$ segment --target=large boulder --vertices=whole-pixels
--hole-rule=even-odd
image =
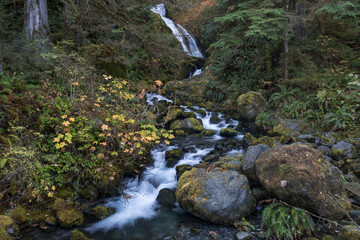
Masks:
[[[204,128],[200,122],[197,119],[193,118],[186,118],[188,119],[180,120],[176,120],[171,124],[170,129],[173,130],[180,130],[184,131],[188,133],[199,133],[204,130]]]
[[[269,110],[269,106],[267,102],[261,94],[257,92],[249,92],[239,96],[237,100],[237,108],[238,112],[240,115],[240,117],[244,119],[253,121],[256,117],[259,114],[263,111]]]
[[[341,171],[325,159],[324,155],[317,150],[313,148],[302,145],[284,145],[276,147],[265,152],[256,160],[256,167],[257,175],[261,183],[271,195],[292,205],[300,207],[326,218],[337,220],[341,219],[345,217],[351,206],[345,190]]]
[[[190,171],[186,171],[180,178],[176,192],[176,198],[179,204],[183,209],[192,214],[203,219],[214,223],[225,224],[231,224],[251,214],[255,207],[255,200],[250,189],[246,176],[242,175],[235,171],[223,170],[219,168],[215,168],[210,171],[203,168],[194,168]]]
[[[271,148],[267,145],[261,144],[257,144],[259,145],[250,146],[245,153],[242,159],[242,169],[244,174],[249,178],[255,181],[258,181],[258,178],[256,174],[256,168],[255,166],[256,160],[267,150]]]

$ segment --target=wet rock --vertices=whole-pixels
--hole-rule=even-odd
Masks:
[[[202,137],[203,136],[211,136],[215,135],[216,132],[214,130],[210,130],[208,129],[201,132]]]
[[[85,187],[79,191],[79,194],[81,197],[91,201],[97,198],[98,196],[98,192],[94,187],[90,186],[87,186]]]
[[[196,114],[193,112],[184,112],[182,115],[183,118],[196,118]]]
[[[278,137],[274,137],[264,136],[259,138],[251,145],[262,144],[270,146],[268,147],[273,147],[281,145],[280,140],[280,138]]]
[[[217,114],[213,114],[210,118],[209,120],[211,124],[217,124],[221,122],[221,120],[218,116]]]
[[[332,146],[332,156],[337,160],[341,160],[352,159],[357,158],[357,154],[354,145],[343,141],[341,141],[336,144]]]
[[[206,101],[205,108],[207,111],[212,111],[214,105],[215,104],[211,102],[207,102]]]
[[[360,240],[360,228],[357,227],[353,225],[345,225],[347,226],[343,226],[337,236],[337,240]]]
[[[182,108],[175,108],[177,109],[172,109],[163,117],[162,122],[166,122],[165,123],[173,121],[181,117],[182,117],[183,113],[184,113],[184,109]]]
[[[179,179],[183,173],[192,169],[192,166],[188,164],[184,164],[176,166],[176,173],[177,179]]]
[[[97,220],[100,220],[110,216],[113,212],[112,210],[106,207],[102,206],[96,206],[98,207],[91,208],[89,212],[89,214]]]
[[[179,204],[183,209],[192,214],[203,219],[214,223],[227,224],[231,224],[237,220],[249,215],[253,212],[255,205],[255,201],[248,184],[247,178],[235,171],[222,170],[218,168],[212,170],[200,168],[193,168],[192,170],[184,173],[179,180],[176,192],[176,198]]]
[[[255,163],[258,158],[267,150],[271,148],[267,145],[261,144],[253,146],[250,146],[245,153],[242,160],[242,169],[244,174],[249,178],[255,181],[258,181],[258,178],[256,174],[256,168]]]
[[[225,129],[221,129],[220,132],[220,136],[225,137],[235,137],[237,135],[237,131],[233,129],[229,128],[223,128]]]
[[[247,240],[251,238],[252,236],[250,233],[246,232],[238,232],[235,237],[236,240]]]
[[[256,161],[256,169],[258,177],[268,193],[273,196],[292,205],[297,206],[324,217],[336,220],[342,219],[350,209],[350,203],[345,191],[344,185],[342,179],[342,174],[340,170],[328,162],[320,152],[313,148],[305,146],[288,145],[286,146],[281,146],[268,150],[259,157]]]
[[[71,233],[71,235],[70,240],[92,240],[91,238],[87,237],[84,233],[77,229],[74,229]]]
[[[172,190],[168,188],[163,188],[165,189],[161,189],[156,199],[158,203],[164,206],[173,206],[176,202],[175,192]]]
[[[166,151],[165,156],[166,163],[166,167],[172,168],[173,167],[177,164],[180,159],[184,156],[184,152],[183,152],[179,149],[174,149],[172,150]]]
[[[239,115],[240,113],[241,118],[252,121],[256,118],[257,115],[261,113],[261,112],[269,109],[269,106],[267,102],[261,94],[257,92],[249,92],[239,96],[237,100],[237,108]]]
[[[202,109],[199,109],[195,112],[199,113],[202,117],[205,117],[206,115],[206,111]]]
[[[204,128],[200,122],[197,119],[193,118],[187,118],[189,119],[180,120],[176,120],[171,124],[170,129],[173,130],[181,130],[187,133],[199,133],[204,130]]]
[[[232,153],[234,154],[229,154],[225,156],[220,158],[218,162],[215,164],[220,167],[227,170],[241,171],[242,167],[242,160],[243,154],[241,153]]]

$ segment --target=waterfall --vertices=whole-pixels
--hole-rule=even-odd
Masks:
[[[151,11],[161,16],[166,25],[166,26],[170,28],[173,34],[181,44],[185,52],[194,57],[204,58],[204,57],[199,48],[197,45],[196,41],[192,35],[185,29],[180,25],[179,24],[175,24],[172,20],[166,17],[166,12],[165,5],[163,4],[159,4],[154,7],[151,8]]]

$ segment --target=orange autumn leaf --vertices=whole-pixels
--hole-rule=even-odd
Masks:
[[[70,126],[70,122],[68,121],[66,121],[62,123],[66,128],[69,124]]]
[[[145,88],[144,90],[143,88],[139,96],[140,99],[143,99],[146,94]]]
[[[164,84],[159,80],[155,80],[155,84],[160,87]]]

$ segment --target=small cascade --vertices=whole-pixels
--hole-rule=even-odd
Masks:
[[[154,7],[150,8],[154,13],[159,14],[165,23],[171,30],[173,34],[178,40],[181,44],[185,52],[194,57],[204,58],[204,57],[199,48],[197,45],[196,41],[192,35],[185,29],[180,25],[179,24],[175,24],[172,20],[166,17],[166,12],[165,5],[163,4],[159,4]]]

